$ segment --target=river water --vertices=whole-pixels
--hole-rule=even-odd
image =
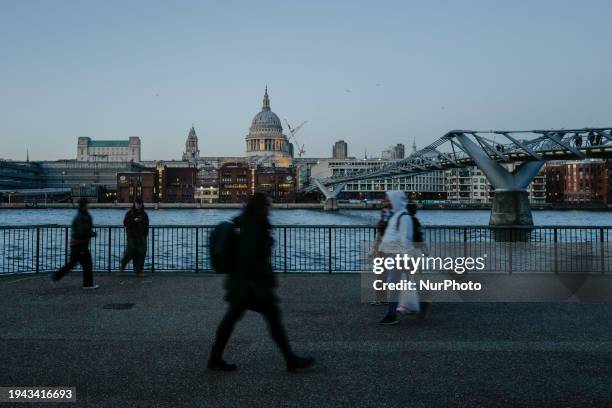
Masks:
[[[379,215],[379,210],[343,210],[336,212],[326,212],[314,210],[280,210],[273,210],[271,218],[274,225],[371,225],[375,224]],[[148,213],[152,225],[212,225],[237,215],[240,210],[212,209],[168,209],[156,210],[150,209]],[[1,209],[0,214],[0,226],[15,225],[15,226],[52,224],[69,225],[76,211],[69,209]],[[535,225],[568,226],[612,226],[612,212],[570,211],[532,211]],[[417,214],[424,225],[488,225],[489,210],[423,210]],[[121,225],[125,209],[90,209],[96,225]]]

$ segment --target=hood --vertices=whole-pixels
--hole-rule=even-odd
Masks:
[[[392,191],[387,191],[386,194],[392,206],[393,212],[395,213],[406,210],[407,202],[407,198],[405,192],[399,191],[394,190]]]

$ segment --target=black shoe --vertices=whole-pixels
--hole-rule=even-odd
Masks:
[[[295,372],[297,370],[305,369],[312,366],[315,362],[315,359],[311,357],[301,357],[295,356],[287,361],[287,371],[291,372]]]
[[[230,364],[226,362],[223,359],[213,360],[212,359],[208,361],[207,368],[212,371],[234,371],[238,368],[236,364]]]
[[[398,323],[396,316],[392,315],[387,315],[378,323],[381,325],[393,325]]]

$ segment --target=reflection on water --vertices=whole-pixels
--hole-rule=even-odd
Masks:
[[[272,210],[272,223],[276,225],[372,225],[376,223],[379,214],[379,210],[343,210],[336,212],[327,212],[312,210]],[[149,214],[152,225],[213,225],[238,214],[239,210],[208,209],[156,210],[150,209]],[[2,209],[0,213],[0,225],[29,225],[52,224],[69,225],[74,215],[74,209],[28,209],[10,210]],[[566,211],[534,211],[533,216],[535,225],[556,225],[593,226],[612,225],[612,212]],[[423,210],[418,215],[424,225],[487,225],[489,220],[489,210]],[[124,209],[92,209],[91,213],[97,225],[122,225]]]

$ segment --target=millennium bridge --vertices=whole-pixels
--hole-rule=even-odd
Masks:
[[[612,158],[612,128],[608,127],[572,129],[512,131],[504,130],[477,131],[471,130],[452,130],[428,146],[413,153],[405,159],[376,168],[354,173],[348,176],[313,180],[314,185],[307,187],[305,191],[317,188],[325,195],[325,209],[332,210],[337,209],[337,197],[347,183],[360,180],[377,179],[385,179],[439,170],[476,166],[484,173],[493,188],[493,196],[490,225],[533,225],[528,198],[527,188],[546,161],[601,159]],[[511,172],[503,165],[511,165],[515,168]],[[498,136],[502,141],[495,141]]]

